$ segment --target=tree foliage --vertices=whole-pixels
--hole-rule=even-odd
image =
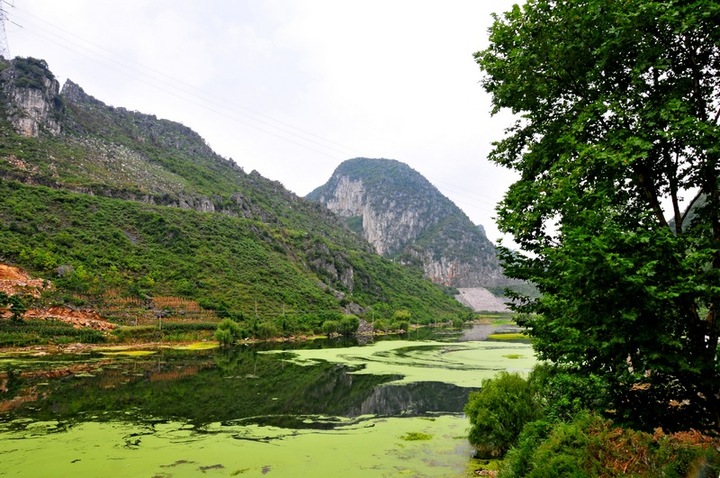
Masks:
[[[478,450],[479,454],[486,456],[500,456],[505,454],[516,442],[521,432],[526,424],[538,419],[542,416],[542,408],[532,384],[515,373],[502,372],[494,378],[483,380],[481,390],[472,393],[464,409],[471,423],[471,429],[469,435],[469,440]]]
[[[11,314],[10,318],[16,322],[21,322],[24,314],[26,312],[27,308],[22,298],[18,295],[9,295],[1,291],[0,292],[0,309],[6,308]]]
[[[500,467],[499,478],[614,477],[654,478],[659,477],[676,478],[706,476],[715,476],[720,470],[720,455],[715,448],[719,442],[696,431],[665,434],[659,429],[652,433],[620,428],[611,421],[603,418],[596,413],[584,411],[570,421],[551,424],[542,420],[530,423],[524,428],[515,447],[508,452]]]
[[[536,283],[543,296],[518,298],[516,308],[531,315],[527,322],[541,358],[567,365],[578,374],[603,376],[611,388],[609,405],[622,417],[647,428],[662,425],[672,428],[701,427],[718,430],[720,378],[717,362],[720,295],[720,193],[718,181],[720,150],[720,4],[709,0],[681,1],[626,0],[621,2],[531,0],[494,19],[489,48],[474,55],[485,75],[484,87],[493,97],[494,112],[509,108],[518,118],[492,152],[491,160],[521,173],[498,207],[500,229],[512,235],[523,252],[502,252],[507,275]]]
[[[221,346],[230,346],[236,343],[241,337],[241,330],[238,324],[231,319],[225,318],[218,325],[214,335],[216,340],[220,343]]]
[[[360,322],[358,317],[354,315],[350,314],[344,314],[338,324],[337,331],[342,335],[349,336],[354,334],[357,332]]]

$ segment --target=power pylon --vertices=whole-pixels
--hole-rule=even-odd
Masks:
[[[2,0],[0,0],[0,56],[8,60],[11,59],[10,54],[7,38],[5,27],[6,13],[4,9]]]

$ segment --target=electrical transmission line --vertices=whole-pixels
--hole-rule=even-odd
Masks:
[[[2,1],[0,1],[0,56],[8,60],[11,59],[10,54],[7,38],[5,27],[5,23],[6,15],[3,5]]]

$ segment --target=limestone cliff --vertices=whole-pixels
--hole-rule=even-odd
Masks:
[[[501,270],[494,245],[487,239],[482,228],[474,225],[465,214],[421,175],[405,164],[394,160],[358,158],[343,162],[336,170],[328,182],[308,195],[308,199],[318,201],[346,220],[347,226],[364,236],[379,253],[403,263],[421,267],[425,275],[436,283],[456,287],[498,286],[507,282]]]
[[[17,58],[10,61],[0,60],[0,88],[6,99],[5,103],[12,106],[4,112],[19,134],[29,137],[37,137],[43,129],[54,136],[60,133],[60,125],[58,116],[62,110],[62,101],[59,96],[59,84],[43,60],[39,60],[32,58]]]

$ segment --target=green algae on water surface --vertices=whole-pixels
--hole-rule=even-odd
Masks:
[[[409,441],[428,440],[432,439],[432,435],[430,434],[419,432],[409,432],[404,435],[400,438],[403,440]]]
[[[120,351],[101,351],[100,353],[104,355],[111,356],[119,356],[140,357],[147,356],[156,354],[158,352],[155,350],[122,350]]]
[[[220,476],[264,477],[293,477],[297,476],[359,478],[379,476],[448,477],[465,477],[471,448],[466,439],[454,438],[465,433],[467,421],[461,416],[440,416],[432,421],[415,418],[374,419],[339,430],[316,431],[278,429],[273,427],[249,426],[228,426],[218,423],[201,430],[190,429],[180,422],[167,422],[144,426],[125,423],[107,423],[87,422],[67,429],[60,440],[56,434],[27,435],[21,432],[0,433],[0,449],[3,453],[3,476],[61,477],[94,476],[131,478],[135,477],[170,476],[174,478]],[[412,434],[427,435],[430,439],[409,441],[400,438]]]
[[[467,420],[460,415],[469,392],[498,370],[528,371],[535,361],[528,343],[414,341],[381,341],[366,347],[264,351],[258,346],[193,351],[159,348],[153,356],[94,353],[84,357],[53,356],[18,359],[18,368],[4,372],[8,391],[0,395],[8,410],[0,415],[0,476],[68,477],[83,476],[125,477],[260,476],[367,477],[380,476],[465,477],[472,448],[466,441]],[[510,354],[522,356],[508,361]],[[107,352],[123,352],[118,347]]]
[[[490,378],[500,371],[506,370],[527,373],[532,369],[536,361],[530,344],[521,343],[473,342],[451,343],[428,341],[381,341],[367,346],[336,349],[317,349],[295,350],[291,352],[269,351],[263,353],[283,353],[283,357],[290,362],[302,365],[311,365],[321,361],[343,364],[355,368],[354,373],[362,374],[393,375],[403,376],[396,383],[429,382],[441,382],[464,387],[479,387],[483,378]],[[506,358],[507,354],[515,354],[520,356],[511,361]]]
[[[526,334],[522,333],[496,333],[488,335],[487,339],[491,341],[521,341],[528,342],[532,339]]]
[[[207,350],[219,348],[219,344],[216,342],[195,342],[189,344],[179,345],[171,347],[172,349],[179,350]]]

